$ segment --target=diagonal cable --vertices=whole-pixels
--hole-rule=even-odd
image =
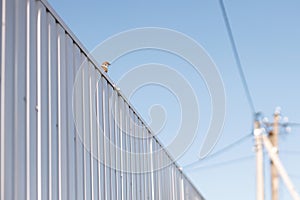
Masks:
[[[289,122],[288,121],[287,126],[294,126],[292,127],[296,126],[300,126],[300,123],[294,122]]]
[[[194,171],[200,169],[208,168],[223,167],[224,165],[228,165],[231,164],[245,160],[251,159],[255,157],[253,154],[251,155],[241,157],[228,160],[221,162],[210,164],[203,165],[197,166],[193,168],[187,170],[189,171],[193,170]]]
[[[228,34],[232,48],[234,55],[235,60],[238,68],[239,74],[241,78],[242,82],[247,98],[250,108],[253,113],[256,113],[255,107],[249,90],[246,80],[244,72],[242,68],[241,62],[240,59],[236,45],[231,28],[229,21],[224,4],[223,0],[220,0],[220,4],[223,16]]]
[[[205,159],[198,160],[192,163],[185,166],[184,169],[189,168],[196,165],[197,164],[198,164],[202,161],[212,158],[224,153],[234,147],[241,143],[245,140],[251,137],[252,137],[252,133],[250,134],[248,134],[238,139],[232,143],[229,144],[213,153],[204,158]]]

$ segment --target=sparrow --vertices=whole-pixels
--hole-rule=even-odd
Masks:
[[[104,62],[103,62],[101,66],[103,70],[107,73],[108,71],[108,66],[111,64],[107,61],[106,61]]]

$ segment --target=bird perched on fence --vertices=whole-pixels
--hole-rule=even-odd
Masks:
[[[106,61],[104,62],[103,62],[101,66],[103,70],[107,73],[108,71],[108,66],[111,64],[107,61]]]

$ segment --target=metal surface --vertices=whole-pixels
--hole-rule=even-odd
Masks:
[[[1,111],[0,120],[0,200],[15,199],[21,200],[50,199],[152,199],[204,199],[190,181],[182,172],[167,151],[163,149],[162,153],[157,156],[153,152],[163,148],[158,139],[152,135],[150,129],[123,95],[113,87],[113,83],[106,74],[97,68],[98,65],[45,0],[2,0],[0,5],[2,25],[1,34],[0,107]],[[75,127],[72,108],[73,88],[76,74],[83,63],[81,76],[82,88],[73,92],[82,97],[74,100],[74,112],[79,113],[79,120],[83,126]],[[143,153],[152,152],[151,156],[145,159],[141,159],[117,150],[105,144],[105,137],[114,143],[115,148],[120,148],[129,152]],[[121,169],[148,169],[149,173],[133,173],[116,170],[118,164]],[[173,164],[159,170],[153,170],[158,166],[171,160]],[[92,89],[93,79],[99,79],[94,98]],[[116,116],[120,119],[119,125],[113,120]],[[140,126],[132,127],[131,119]],[[112,167],[106,166],[100,160],[109,163]],[[142,140],[139,135],[150,135]],[[130,132],[135,138],[125,133]]]

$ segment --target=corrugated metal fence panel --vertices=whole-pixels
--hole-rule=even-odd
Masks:
[[[105,200],[114,199],[127,199],[131,200],[150,199],[203,199],[197,190],[178,168],[177,164],[172,164],[159,170],[153,170],[164,164],[173,161],[140,117],[127,101],[113,86],[109,78],[96,69],[96,64],[85,49],[48,4],[45,0],[2,0],[0,6],[2,23],[1,34],[0,106],[1,111],[0,120],[0,200],[15,199],[25,199],[29,200],[42,199],[101,199]],[[145,158],[135,156],[124,151],[141,154],[151,152],[150,156]],[[83,84],[73,91],[77,74],[77,80]],[[73,114],[73,107],[76,114],[79,126],[75,126]],[[135,173],[130,171],[138,171],[145,168],[148,173]],[[112,145],[107,145],[106,140],[110,141]],[[73,101],[73,92],[77,98]],[[110,165],[104,165],[101,160]]]

